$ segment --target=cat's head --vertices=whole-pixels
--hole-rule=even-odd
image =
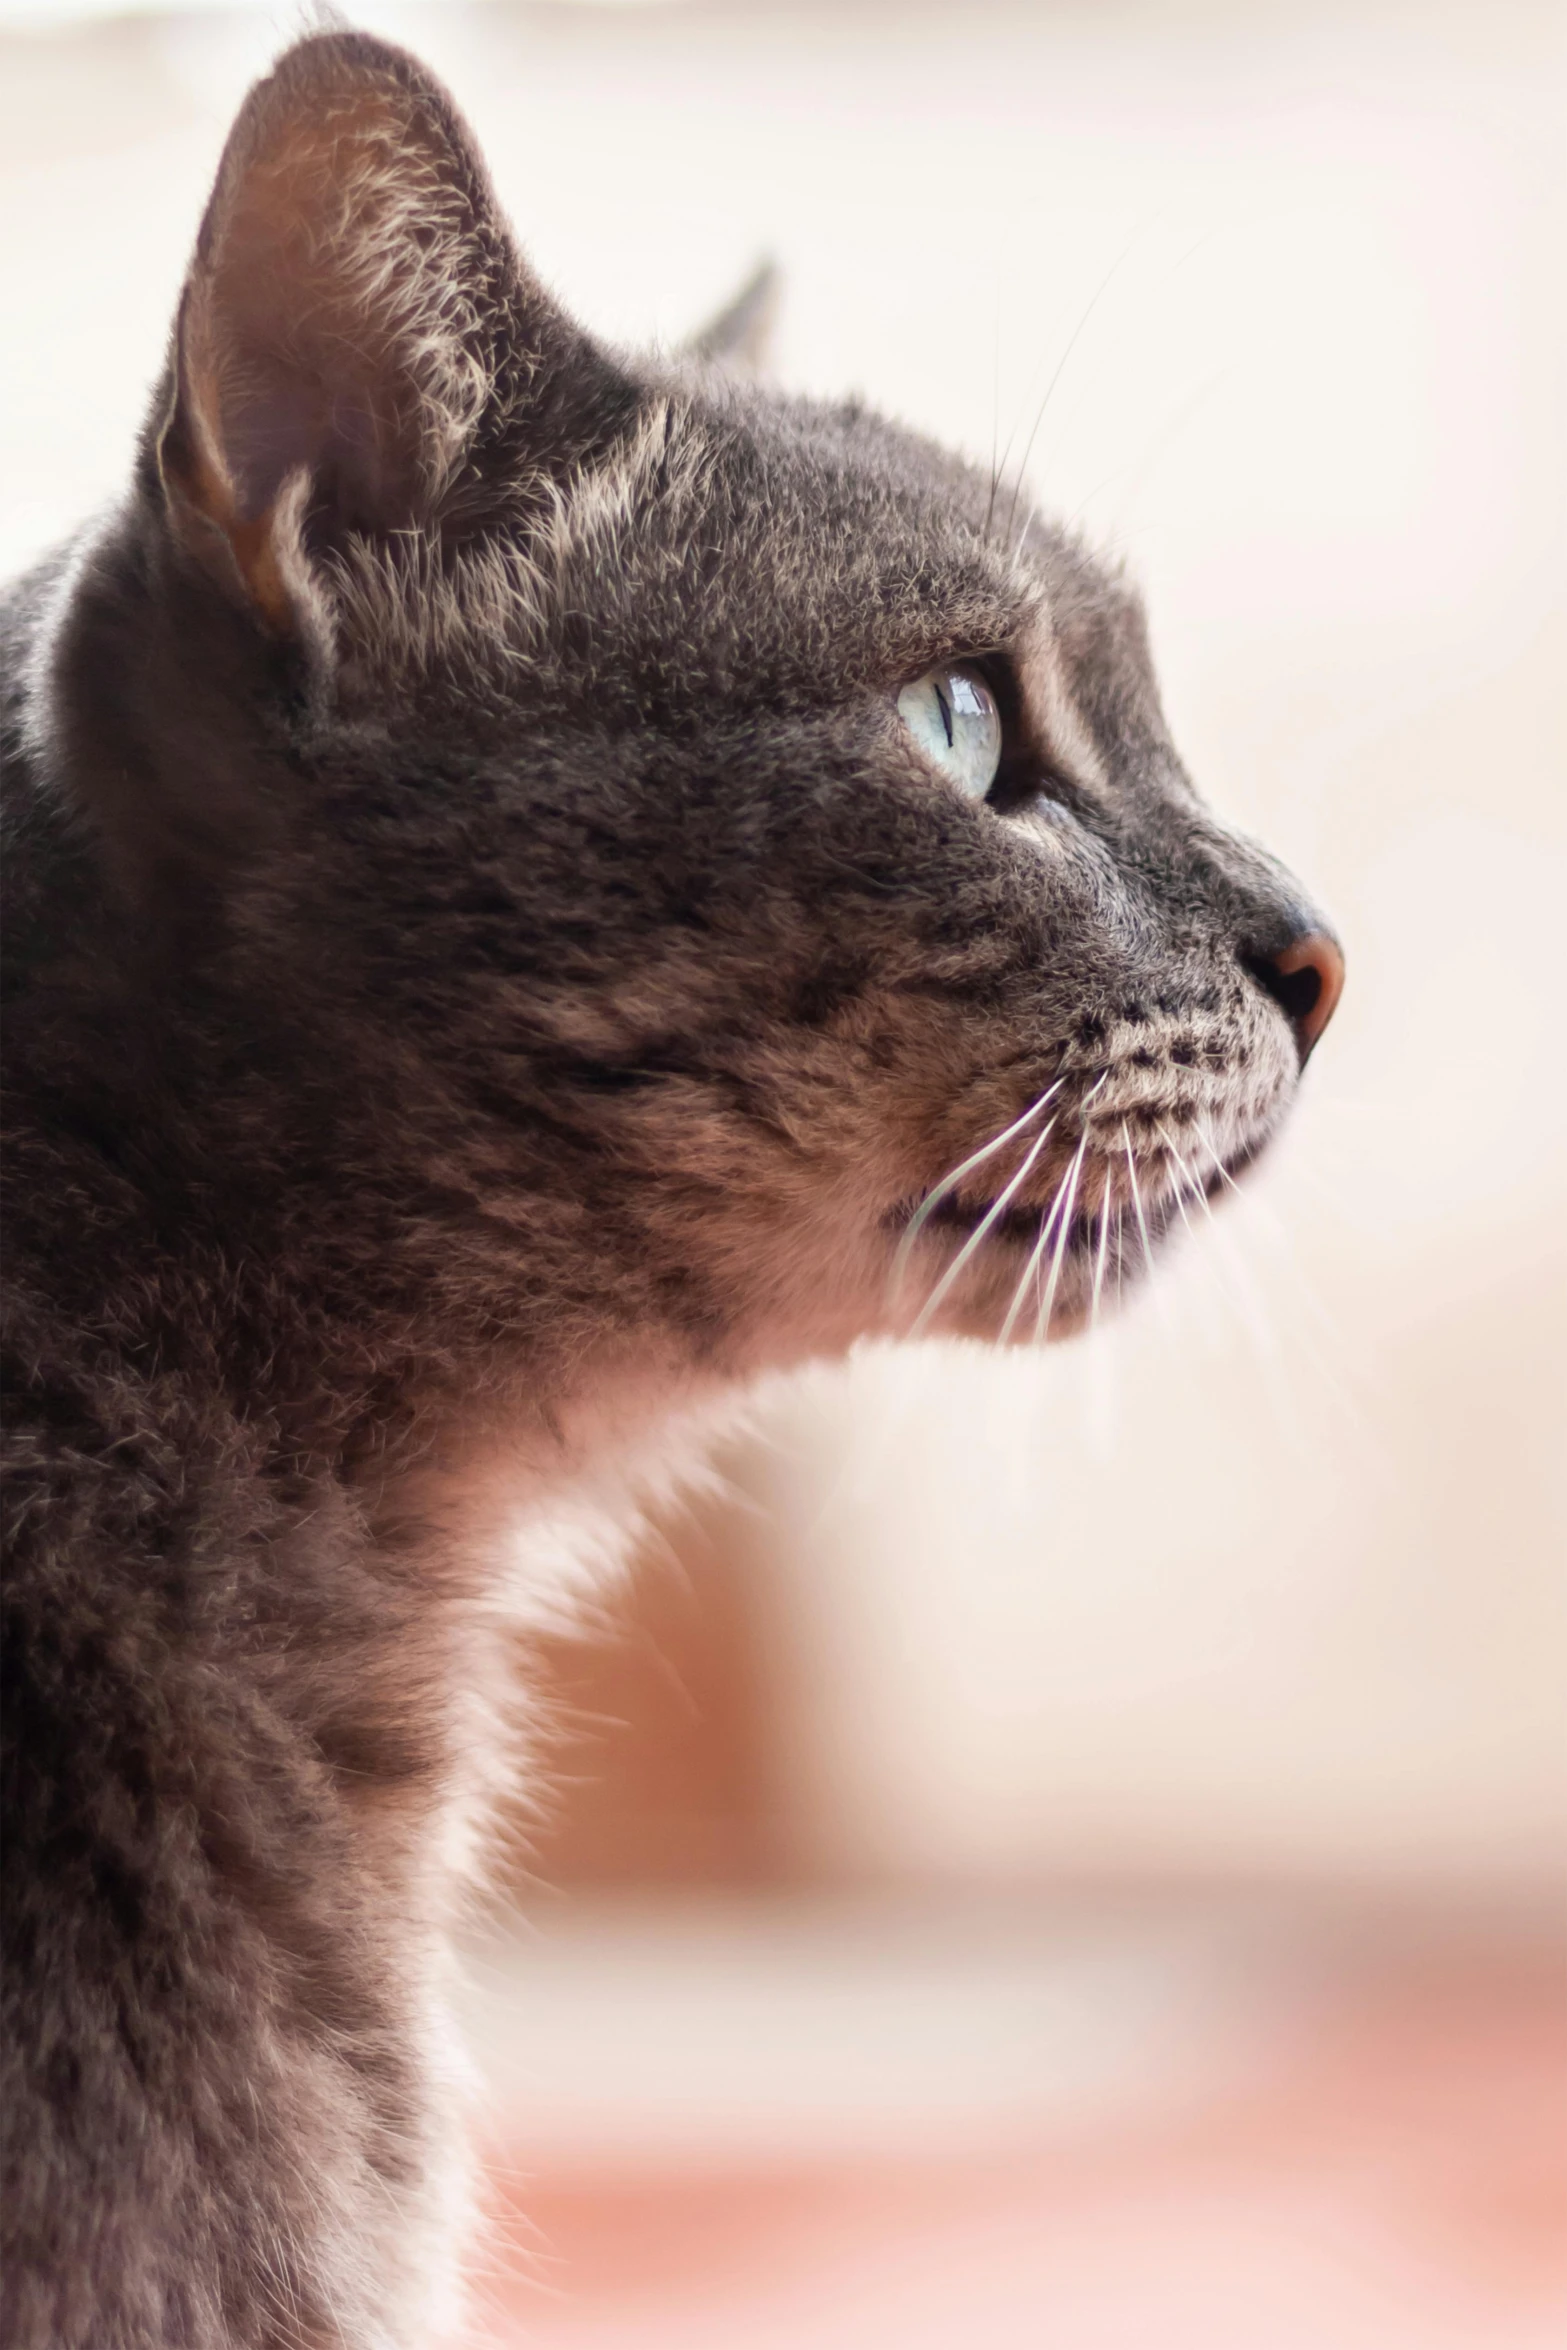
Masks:
[[[476,1263],[572,1267],[581,1306],[681,1329],[716,1354],[774,1358],[910,1325],[1007,1336],[1069,1329],[1122,1287],[1197,1197],[1216,1194],[1274,1135],[1342,982],[1339,949],[1288,873],[1204,809],[1167,738],[1136,596],[1004,486],[859,408],[773,396],[709,359],[628,361],[569,320],[521,262],[451,102],[408,57],[363,37],[336,34],[297,46],[244,106],[203,225],[143,477],[170,549],[162,580],[185,647],[210,634],[187,696],[208,730],[243,704],[260,802],[226,878],[230,967],[286,966],[293,1033],[341,1036],[344,1104],[372,1065],[379,1118],[415,1171],[420,1205]]]

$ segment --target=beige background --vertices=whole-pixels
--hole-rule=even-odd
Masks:
[[[1342,922],[1351,985],[1278,1165],[1112,1334],[1041,1361],[938,1350],[866,1359],[768,1399],[725,1519],[744,1572],[780,1833],[800,1868],[849,1878],[1402,1878],[1482,1891],[1554,1876],[1567,1826],[1567,1618],[1563,1379],[1567,832],[1562,723],[1562,13],[1512,0],[1448,7],[485,7],[357,7],[443,70],[478,127],[525,242],[584,318],[612,336],[678,335],[766,248],[789,273],[778,364],[789,383],[869,394],[975,453],[1025,448],[1038,495],[1124,555],[1147,589],[1176,738],[1215,801],[1301,866]],[[5,1],[0,43],[0,568],[31,555],[119,481],[227,115],[292,18],[260,10],[87,22]]]

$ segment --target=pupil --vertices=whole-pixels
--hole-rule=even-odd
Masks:
[[[954,740],[954,733],[950,705],[941,685],[936,682],[934,689],[948,748],[952,747]]]

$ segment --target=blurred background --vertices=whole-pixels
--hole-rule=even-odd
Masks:
[[[998,449],[1144,584],[1175,738],[1210,797],[1299,868],[1340,920],[1351,982],[1277,1165],[1188,1245],[1119,1327],[1040,1359],[937,1347],[880,1353],[778,1387],[583,1637],[532,1653],[548,1785],[517,1818],[515,1883],[476,1938],[470,2020],[494,2152],[483,2338],[596,2350],[971,2343],[990,2350],[1540,2350],[1567,2337],[1567,1249],[1564,496],[1567,17],[1537,0],[1100,0],[798,0],[355,7],[455,88],[537,267],[608,337],[678,340],[767,252],[786,272],[776,371],[792,387],[865,394],[989,464]],[[285,8],[137,12],[0,0],[0,569],[35,554],[120,483],[224,129],[246,84],[304,19]]]

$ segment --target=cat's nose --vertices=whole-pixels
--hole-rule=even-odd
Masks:
[[[1248,954],[1242,959],[1254,980],[1282,1007],[1294,1031],[1302,1068],[1338,1005],[1344,984],[1345,966],[1342,950],[1333,935],[1321,927],[1301,928],[1282,946]]]

